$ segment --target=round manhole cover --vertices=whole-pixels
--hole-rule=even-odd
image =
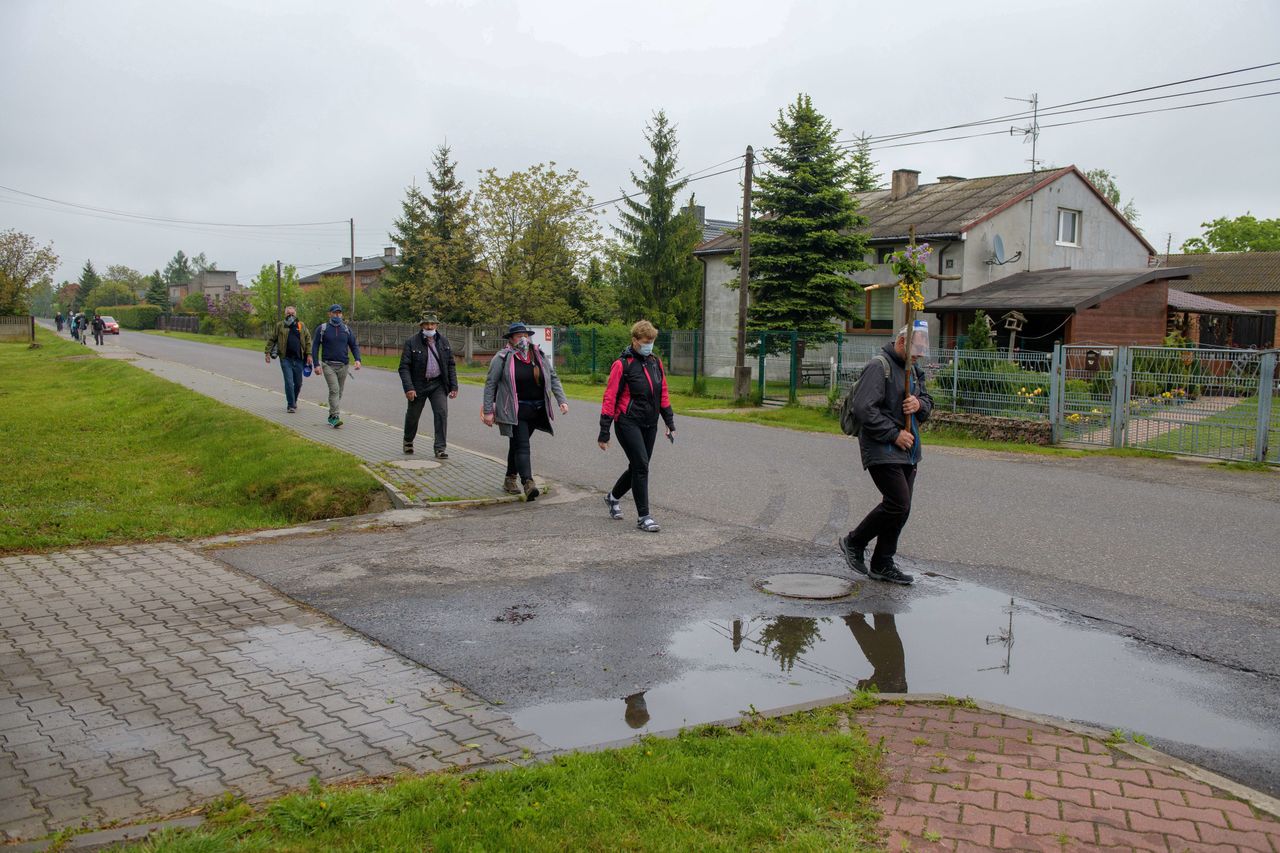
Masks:
[[[852,581],[831,575],[811,573],[783,573],[764,578],[758,582],[758,588],[765,592],[787,597],[807,599],[833,599],[846,597],[854,592],[855,585]]]
[[[419,459],[412,459],[410,460],[399,460],[390,462],[390,466],[408,470],[425,470],[434,469],[440,467],[441,463],[433,460]]]

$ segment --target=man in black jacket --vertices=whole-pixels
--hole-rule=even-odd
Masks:
[[[405,418],[403,442],[403,453],[411,454],[424,404],[430,400],[434,422],[434,455],[439,459],[447,459],[446,440],[448,399],[457,398],[458,390],[455,362],[449,342],[438,330],[438,316],[430,312],[420,319],[421,332],[405,341],[398,370],[408,405]]]
[[[915,579],[898,569],[894,562],[899,536],[909,516],[916,470],[922,451],[917,425],[928,418],[934,404],[926,388],[923,371],[913,362],[910,394],[907,390],[906,342],[908,329],[904,327],[865,368],[854,391],[852,405],[861,428],[858,436],[862,463],[882,495],[882,501],[839,544],[850,568],[873,579],[908,585]],[[913,352],[918,356],[927,351],[928,333],[927,324],[919,321],[911,332]],[[876,542],[869,568],[865,560],[864,550],[873,538]]]

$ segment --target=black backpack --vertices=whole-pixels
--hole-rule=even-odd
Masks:
[[[853,383],[842,399],[840,405],[840,423],[842,431],[848,436],[855,437],[859,435],[862,425],[853,408],[853,402],[857,389],[867,374],[868,365],[861,373],[857,381]],[[888,359],[881,353],[877,353],[872,360],[879,361],[883,368],[883,374],[886,381],[890,378],[890,365]]]

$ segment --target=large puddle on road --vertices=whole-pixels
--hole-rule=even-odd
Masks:
[[[846,603],[777,604],[788,615],[725,617],[692,623],[675,633],[666,652],[686,666],[681,677],[627,697],[533,706],[514,712],[515,721],[557,747],[575,747],[726,718],[752,707],[763,709],[827,697],[874,683],[881,692],[933,692],[969,696],[1231,754],[1265,766],[1280,762],[1280,732],[1240,715],[1239,679],[1259,679],[1259,690],[1269,689],[1260,677],[1224,670],[1085,625],[1085,621],[981,587],[931,578],[931,594],[913,595],[893,613],[864,612],[856,594]]]

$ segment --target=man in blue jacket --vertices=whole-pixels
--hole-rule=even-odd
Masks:
[[[328,388],[329,411],[328,424],[336,429],[343,424],[340,415],[340,404],[349,366],[353,364],[355,370],[359,370],[361,365],[359,349],[355,334],[343,321],[343,307],[339,304],[330,305],[328,322],[319,325],[312,337],[312,362],[322,364],[324,377]],[[348,352],[354,360],[349,363]]]

